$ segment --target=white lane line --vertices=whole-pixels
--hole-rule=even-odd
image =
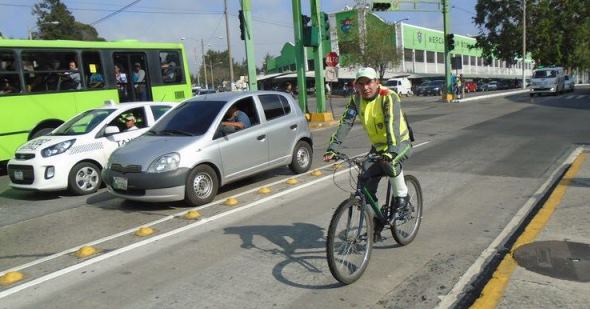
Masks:
[[[586,95],[579,95],[578,94],[577,99],[582,99],[586,97]]]
[[[460,278],[448,294],[443,296],[438,297],[442,299],[434,309],[451,308],[457,302],[468,284],[478,275],[483,271],[485,264],[493,255],[497,254],[499,246],[513,233],[515,229],[519,227],[530,211],[539,201],[549,189],[551,184],[555,182],[561,175],[568,165],[571,165],[577,156],[584,150],[582,146],[575,148],[568,157],[550,176],[546,181],[519,210],[508,224],[494,240],[482,253],[471,266]]]
[[[202,219],[196,222],[163,234],[157,235],[150,238],[115,250],[108,253],[103,254],[91,259],[63,269],[39,278],[0,292],[0,299],[26,288],[33,286],[76,270],[82,267],[96,263],[110,257],[126,252],[157,240],[171,236],[191,228],[236,212],[250,208],[261,203],[297,190],[305,188],[311,185],[341,174],[351,169],[347,168],[329,175],[324,176],[310,182],[305,183],[261,199],[249,204],[219,214],[212,217]],[[172,215],[167,216],[155,221],[115,234],[81,245],[74,247],[52,255],[0,272],[0,277],[8,272],[22,270],[76,251],[80,248],[86,246],[92,246],[129,234],[134,233],[138,228],[146,226],[152,226],[172,219],[182,215],[191,210],[197,210],[212,206],[221,203],[221,201],[215,201],[204,206],[197,207]],[[418,148],[431,142],[431,140],[414,145],[413,148]],[[240,193],[235,196],[239,196],[256,191],[261,187]],[[275,185],[286,181],[284,179],[264,186]],[[317,169],[325,169],[331,167],[331,163]],[[297,175],[297,177],[301,177],[309,173]]]
[[[569,95],[566,97],[564,98],[570,100],[568,99],[572,99],[577,96],[574,95]]]

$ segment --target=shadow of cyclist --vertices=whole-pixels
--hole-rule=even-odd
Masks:
[[[325,243],[324,230],[318,226],[306,223],[294,223],[290,225],[260,225],[229,227],[224,229],[225,234],[238,234],[242,242],[241,247],[247,249],[254,249],[274,255],[285,256],[285,259],[273,267],[272,274],[279,282],[296,287],[312,289],[324,289],[337,287],[342,285],[330,281],[331,276],[326,263]],[[267,244],[264,240],[256,241],[255,235],[264,238],[273,244]],[[271,249],[272,245],[277,247]]]

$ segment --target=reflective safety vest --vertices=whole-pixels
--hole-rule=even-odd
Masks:
[[[353,96],[340,120],[340,124],[338,129],[333,135],[331,139],[329,148],[338,151],[343,140],[350,130],[357,115],[358,115],[363,126],[367,132],[370,140],[376,150],[399,153],[404,148],[410,144],[410,136],[407,124],[404,117],[402,116],[401,105],[398,95],[387,88],[380,88],[377,96],[372,100],[366,100],[361,98],[359,94]]]

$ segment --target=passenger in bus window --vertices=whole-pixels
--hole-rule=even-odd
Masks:
[[[146,87],[145,78],[146,73],[145,72],[141,67],[140,63],[136,62],[134,65],[134,70],[132,74],[132,81],[134,86],[134,90],[136,95],[136,99],[138,99],[142,101],[146,101],[147,99]]]
[[[60,87],[63,90],[72,90],[81,89],[81,78],[80,73],[75,62],[74,61],[70,61],[68,65],[68,68],[70,70],[62,74],[63,81],[62,79]]]
[[[128,94],[127,93],[127,84],[128,82],[126,74],[122,72],[121,71],[120,65],[116,64],[115,63],[114,70],[115,78],[117,85],[119,96],[121,102],[127,101]]]
[[[173,61],[168,62],[170,63],[164,64],[162,66],[162,73],[164,82],[170,83],[176,81],[176,77],[177,71],[176,63]]]
[[[102,74],[100,73],[100,69],[98,65],[95,65],[95,72],[92,73],[89,78],[89,88],[103,88],[104,86],[104,78]]]
[[[14,87],[12,85],[8,79],[3,77],[0,90],[0,95],[15,93],[17,92],[17,89]]]

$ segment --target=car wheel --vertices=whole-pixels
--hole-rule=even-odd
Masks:
[[[185,202],[193,206],[199,206],[211,202],[216,195],[219,186],[217,174],[209,165],[199,165],[192,170],[187,178],[185,186]]]
[[[311,145],[305,141],[299,141],[296,145],[293,152],[291,164],[290,163],[289,167],[292,171],[297,174],[303,173],[309,170],[311,166],[312,160],[312,155],[313,153]]]
[[[100,169],[94,164],[89,162],[80,162],[73,167],[69,174],[68,179],[68,185],[69,189],[73,194],[78,195],[83,195],[90,194],[96,192],[101,185],[102,181],[100,173]]]

